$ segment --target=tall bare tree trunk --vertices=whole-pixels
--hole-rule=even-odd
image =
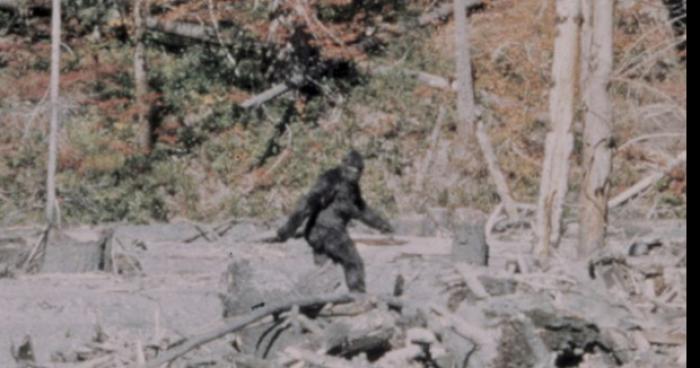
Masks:
[[[464,147],[469,147],[471,143],[478,143],[483,156],[486,161],[489,172],[496,186],[499,195],[509,216],[514,219],[517,215],[517,210],[506,181],[498,165],[496,156],[483,124],[478,124],[478,130],[474,87],[471,64],[471,52],[470,31],[466,8],[468,4],[468,0],[454,0],[453,9],[455,17],[455,38],[457,81],[457,103],[459,124],[457,128],[459,136]]]
[[[137,114],[136,118],[138,126],[138,141],[141,148],[144,152],[149,152],[152,148],[152,133],[150,124],[147,118],[147,105],[144,99],[147,89],[147,83],[145,67],[145,48],[144,44],[145,26],[144,18],[146,19],[147,0],[135,0],[133,9],[133,13],[135,29],[135,36],[134,66],[135,102],[137,109]]]
[[[475,131],[475,101],[472,76],[470,49],[470,40],[469,27],[466,10],[467,0],[454,0],[455,32],[455,44],[456,54],[455,60],[457,76],[457,88],[458,92],[457,103],[458,115],[459,123],[457,127],[458,133],[462,143],[466,146],[473,142]]]
[[[45,214],[47,223],[52,226],[58,222],[58,206],[56,200],[56,184],[55,179],[57,155],[57,142],[59,126],[59,88],[60,66],[61,22],[61,15],[60,0],[52,0],[51,44],[50,100],[51,106],[50,125],[46,188],[47,194]]]
[[[537,242],[534,251],[538,257],[547,257],[550,252],[550,248],[558,246],[561,235],[561,225],[564,201],[568,188],[569,159],[573,148],[573,136],[571,129],[573,120],[577,58],[578,52],[580,9],[580,0],[556,0],[557,24],[557,36],[555,41],[552,74],[553,85],[550,91],[549,102],[549,111],[552,127],[546,137],[545,152],[536,217],[537,222],[536,227]]]
[[[582,70],[586,71],[582,76],[582,87],[585,113],[583,159],[585,174],[580,200],[580,236],[577,255],[581,258],[588,256],[597,249],[604,246],[607,223],[608,205],[607,205],[610,189],[609,177],[612,169],[612,150],[611,146],[613,115],[612,106],[608,90],[613,66],[614,0],[583,0],[584,22],[582,37],[582,55],[588,58],[582,60]]]

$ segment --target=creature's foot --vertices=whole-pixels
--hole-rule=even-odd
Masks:
[[[313,254],[314,258],[314,262],[316,266],[323,266],[327,264],[330,259],[326,254],[319,252],[314,252]]]

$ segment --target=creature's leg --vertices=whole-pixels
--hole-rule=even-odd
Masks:
[[[366,292],[364,264],[352,241],[346,246],[350,247],[348,254],[349,256],[347,260],[343,265],[347,285],[349,290],[353,292],[359,292],[363,293]]]
[[[350,236],[344,231],[337,231],[331,237],[327,237],[324,246],[327,254],[336,262],[340,263],[343,268],[348,289],[352,292],[366,292],[364,264]]]
[[[307,242],[311,247],[313,251],[314,263],[318,266],[322,266],[326,264],[329,258],[324,249],[324,239],[327,234],[321,229],[315,229],[310,232],[306,238]]]
[[[317,266],[322,266],[326,264],[329,260],[329,258],[324,252],[320,251],[318,251],[314,249],[313,254],[314,260],[314,264]]]

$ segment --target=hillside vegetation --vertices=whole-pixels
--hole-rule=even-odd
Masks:
[[[59,142],[58,195],[63,220],[74,223],[166,220],[181,217],[204,221],[239,216],[276,217],[286,211],[320,171],[335,164],[347,149],[354,146],[369,158],[363,184],[369,201],[391,213],[420,212],[434,206],[492,208],[499,200],[478,150],[464,156],[456,131],[455,93],[448,86],[454,75],[454,29],[450,16],[422,20],[445,4],[420,0],[280,0],[197,1],[155,0],[148,2],[150,15],[146,41],[148,119],[154,128],[154,149],[147,153],[138,147],[133,74],[134,28],[130,2],[105,0],[64,1],[61,82],[62,129]],[[477,98],[500,164],[517,201],[535,203],[547,128],[547,108],[555,18],[551,0],[489,0],[470,8],[473,66]],[[685,147],[686,103],[685,37],[677,14],[669,14],[667,1],[618,1],[615,33],[615,70],[612,87],[614,101],[616,146],[612,195],[621,192],[657,167],[663,167]],[[0,2],[0,223],[9,225],[40,220],[44,198],[50,44],[49,34],[50,10],[44,2],[31,0],[14,7],[12,0]],[[678,169],[624,210],[654,217],[685,217],[685,170]],[[277,84],[295,82],[287,93],[248,109],[241,103]],[[167,30],[174,25],[208,30],[200,37],[183,37]],[[571,183],[575,194],[580,176],[580,144],[577,140]],[[424,83],[415,71],[447,79],[447,88]]]

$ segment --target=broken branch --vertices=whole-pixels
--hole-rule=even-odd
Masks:
[[[623,204],[663,178],[675,167],[685,162],[687,158],[687,151],[683,151],[662,171],[651,174],[641,180],[609,201],[608,204],[609,208],[613,208]]]
[[[187,340],[182,344],[165,353],[157,358],[148,362],[140,367],[149,368],[157,368],[164,364],[168,363],[194,349],[207,343],[239,330],[268,316],[278,314],[289,310],[296,306],[302,308],[328,304],[346,304],[356,300],[355,296],[348,294],[331,295],[307,298],[279,303],[279,304],[267,306],[253,311],[236,319],[227,321],[224,325],[216,328]]]
[[[287,92],[291,89],[293,85],[296,85],[302,82],[304,78],[300,75],[295,75],[290,79],[290,83],[282,83],[275,85],[267,90],[257,95],[250,98],[243,102],[240,106],[245,109],[258,106]]]
[[[483,155],[486,161],[490,175],[495,184],[499,196],[504,206],[506,212],[511,219],[516,219],[518,215],[517,207],[515,206],[515,202],[512,197],[504,175],[499,166],[495,152],[487,133],[483,123],[479,122],[477,125],[477,139]]]

